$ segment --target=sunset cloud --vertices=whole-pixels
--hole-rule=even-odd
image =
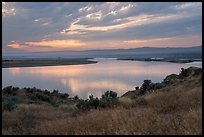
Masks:
[[[21,45],[16,43],[17,44],[13,44],[7,45],[12,48],[17,49],[25,48],[26,46]]]
[[[61,49],[59,48],[73,48],[80,47],[86,45],[86,44],[78,40],[50,40],[52,41],[48,41],[32,42],[27,42],[23,43],[31,46],[45,46],[50,47],[57,48]]]
[[[124,18],[118,19],[116,21],[118,20],[122,22],[119,23],[114,25],[102,26],[97,26],[83,25],[79,24],[80,20],[81,19],[76,20],[66,29],[62,31],[68,34],[78,34],[83,31],[83,32],[94,31],[105,31],[118,30],[143,25],[154,23],[165,22],[175,20],[179,20],[185,18],[187,18],[195,15],[191,14],[181,13],[179,14],[169,14],[165,15],[159,14],[144,14],[136,16]],[[95,16],[94,14],[93,18],[99,17],[99,15]],[[90,13],[88,17],[91,18],[91,17]],[[100,16],[101,17],[97,19],[99,19],[102,17]]]
[[[65,2],[67,3],[59,2],[2,2],[2,48],[3,52],[26,51],[56,51],[67,49],[76,50],[99,49],[134,48],[144,46],[153,46],[157,47],[170,46],[174,47],[177,46],[191,46],[202,45],[202,2],[122,2]]]
[[[133,40],[125,41],[123,42],[132,43],[136,43],[134,44],[142,43],[153,42],[158,41],[162,41],[171,40],[174,38],[154,38],[156,39],[152,39],[140,40]]]
[[[185,43],[187,42],[189,43],[189,47],[193,46],[191,45],[195,45],[199,46],[202,41],[202,36],[198,35],[193,36],[185,35],[181,36],[183,37],[171,37],[157,38],[141,40],[132,40],[124,41],[122,42],[127,43],[131,45],[135,45],[136,44],[142,46],[140,47],[144,46],[153,45],[151,46],[158,47],[162,46],[165,47],[183,47],[184,44],[187,47]]]

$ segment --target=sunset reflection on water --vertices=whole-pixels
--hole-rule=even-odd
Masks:
[[[98,63],[94,64],[82,65],[72,65],[58,66],[36,67],[32,67],[12,68],[2,69],[2,75],[3,73],[2,82],[3,87],[11,85],[21,87],[35,87],[43,89],[47,89],[52,91],[53,89],[57,89],[62,92],[66,92],[73,96],[77,95],[81,98],[87,98],[91,94],[100,97],[102,93],[108,90],[112,90],[117,92],[119,96],[123,94],[129,90],[133,90],[135,86],[140,86],[143,82],[144,79],[150,79],[154,82],[158,82],[162,81],[165,76],[173,73],[178,74],[180,71],[181,67],[187,68],[193,65],[191,64],[172,63],[164,62],[155,62],[133,61],[125,61],[110,59],[97,59]],[[202,63],[192,64],[202,68]]]

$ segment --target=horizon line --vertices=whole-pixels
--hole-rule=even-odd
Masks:
[[[97,49],[81,50],[66,50],[62,51],[64,50],[52,51],[37,51],[31,52],[33,51],[29,52],[31,51],[13,51],[15,52],[9,51],[10,52],[6,51],[8,52],[3,51],[2,50],[2,55],[3,53],[4,52],[4,54],[7,53],[46,53],[61,52],[80,52],[93,51],[97,51],[110,50],[108,51],[115,50],[126,50],[130,49],[128,50],[134,49],[149,48],[155,48],[159,49],[160,47],[160,49],[169,48],[184,48],[182,49],[189,48],[198,47],[202,47],[202,45],[200,45],[198,46],[182,47],[168,47],[170,46],[165,47],[161,47],[147,46],[140,47],[134,48],[126,48],[110,49]]]

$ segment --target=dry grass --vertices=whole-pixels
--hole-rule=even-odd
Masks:
[[[116,134],[139,135],[147,135],[151,134],[158,135],[195,135],[202,134],[202,81],[195,81],[194,86],[192,88],[193,83],[186,82],[180,83],[177,86],[160,89],[161,92],[154,92],[138,98],[134,100],[127,98],[120,98],[118,106],[114,108],[94,110],[74,116],[71,114],[73,106],[63,106],[56,108],[46,105],[21,105],[15,110],[10,112],[6,111],[3,112],[3,119],[2,130],[3,134],[51,134],[55,135],[59,134],[66,135],[74,134],[81,135],[108,134],[112,135]]]

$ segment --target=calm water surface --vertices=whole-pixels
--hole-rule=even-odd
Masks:
[[[100,97],[102,93],[108,90],[116,91],[119,96],[123,94],[129,90],[133,90],[137,86],[141,86],[144,79],[149,79],[155,82],[160,82],[168,75],[173,73],[177,75],[180,71],[181,67],[186,68],[192,66],[202,67],[202,62],[188,63],[184,64],[180,63],[156,62],[134,61],[126,61],[111,59],[94,59],[99,62],[95,64],[56,66],[36,67],[29,67],[7,68],[2,68],[2,87],[11,85],[23,88],[24,87],[34,87],[42,89],[46,89],[50,90],[57,89],[61,92],[70,94],[71,97],[77,95],[81,98],[87,98],[91,94]]]

